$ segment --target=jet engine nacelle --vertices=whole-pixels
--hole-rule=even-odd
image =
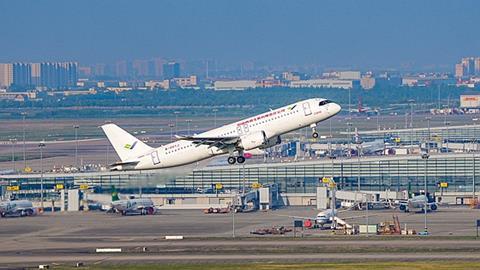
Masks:
[[[266,144],[260,147],[260,149],[264,149],[272,147],[281,143],[281,139],[280,136],[274,136],[276,137],[269,138],[266,142]]]
[[[245,150],[249,150],[261,147],[265,145],[266,145],[268,140],[264,131],[258,131],[240,137],[240,146]]]

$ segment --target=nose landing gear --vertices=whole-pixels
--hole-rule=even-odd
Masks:
[[[317,137],[318,139],[319,135],[316,131],[316,124],[314,123],[315,124],[311,124],[310,126],[312,129],[312,137],[316,139]]]

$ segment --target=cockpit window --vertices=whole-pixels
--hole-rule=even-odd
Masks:
[[[322,100],[321,102],[320,100],[319,106],[321,106],[325,105],[329,103],[332,103],[332,101],[328,100]]]

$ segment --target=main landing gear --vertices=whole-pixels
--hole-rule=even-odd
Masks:
[[[314,123],[315,124],[311,124],[310,126],[312,129],[312,137],[316,139],[320,136],[319,135],[316,131],[316,124]]]
[[[245,158],[244,156],[237,156],[239,157],[230,156],[227,160],[230,165],[232,165],[236,163],[237,161],[240,164],[244,163],[246,159]]]

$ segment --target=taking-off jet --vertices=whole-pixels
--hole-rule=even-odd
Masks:
[[[312,128],[312,136],[317,139],[319,135],[316,131],[316,125],[340,112],[341,108],[338,104],[326,99],[318,98],[304,100],[242,120],[192,136],[177,136],[178,141],[156,148],[152,148],[114,124],[106,124],[101,127],[122,161],[111,165],[110,170],[141,170],[167,168],[189,164],[218,155],[228,154],[228,164],[245,163],[244,151],[259,149],[265,149],[281,143],[281,135],[308,126]]]

